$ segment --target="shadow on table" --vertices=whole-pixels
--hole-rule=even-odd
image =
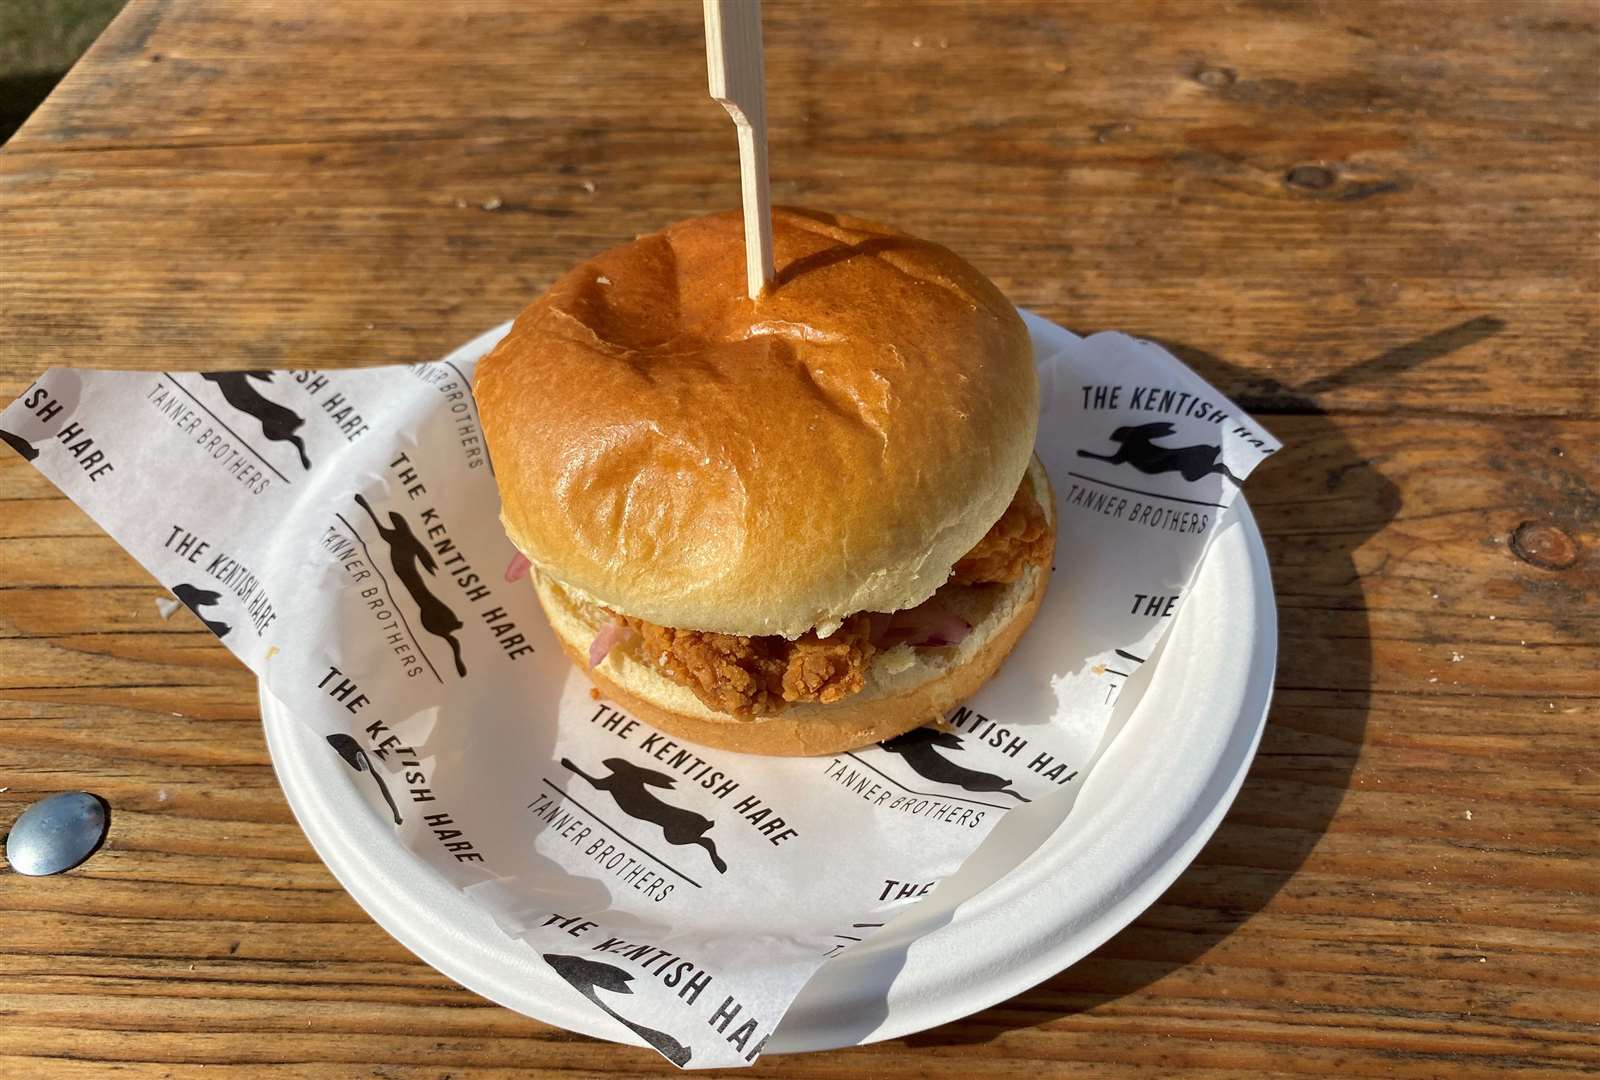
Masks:
[[[913,1046],[982,1043],[1011,1030],[1033,1027],[1137,991],[1200,958],[1264,907],[1307,860],[1341,803],[1362,747],[1369,706],[1372,658],[1367,611],[1354,553],[1393,518],[1401,505],[1396,488],[1365,459],[1315,401],[1315,396],[1356,384],[1386,379],[1499,332],[1506,324],[1486,315],[1462,323],[1298,387],[1288,387],[1181,342],[1159,342],[1290,444],[1252,478],[1246,492],[1266,542],[1279,600],[1281,642],[1277,681],[1280,689],[1256,759],[1227,817],[1199,856],[1157,903],[1181,908],[1192,922],[1175,928],[1168,920],[1147,913],[1078,964],[1036,988],[972,1017],[904,1039]],[[1276,733],[1301,726],[1295,714],[1305,707],[1285,698],[1283,687],[1339,689],[1336,708],[1316,710],[1315,731],[1330,747],[1323,755],[1280,745]],[[1275,431],[1274,416],[1294,414],[1293,430]],[[1318,503],[1314,531],[1304,508],[1309,497]],[[1071,1002],[1041,1006],[1040,991]]]

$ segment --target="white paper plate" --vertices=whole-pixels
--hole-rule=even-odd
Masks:
[[[1144,664],[1145,694],[1122,694],[1137,706],[1113,719],[1114,739],[1093,768],[1065,822],[1058,806],[1040,802],[1011,811],[956,876],[862,944],[822,966],[767,1043],[767,1054],[828,1049],[891,1038],[934,1027],[1005,1000],[1076,962],[1131,922],[1179,876],[1216,828],[1246,775],[1268,713],[1276,654],[1276,613],[1265,550],[1250,511],[1238,498],[1155,663]],[[371,811],[341,759],[263,690],[261,703],[268,747],[288,802],[315,849],[342,884],[380,925],[430,965],[483,996],[541,1021],[601,1038],[615,1038],[618,1032],[541,962],[532,948],[510,941],[484,912],[402,846],[388,821]],[[1044,339],[1064,331],[1029,316],[1030,331]]]

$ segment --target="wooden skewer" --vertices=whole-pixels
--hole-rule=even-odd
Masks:
[[[748,295],[753,299],[775,280],[768,168],[760,0],[703,0],[710,96],[724,106],[735,123],[739,149],[746,250]]]

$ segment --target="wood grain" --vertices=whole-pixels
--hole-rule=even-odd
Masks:
[[[775,196],[891,221],[959,247],[1020,302],[1077,329],[1120,328],[1161,340],[1261,416],[1288,446],[1249,483],[1279,589],[1282,646],[1277,695],[1260,754],[1229,817],[1192,868],[1140,919],[1084,962],[1009,1002],[922,1035],[849,1051],[762,1060],[752,1075],[807,1077],[1576,1076],[1600,1072],[1600,798],[1594,731],[1600,712],[1600,186],[1600,30],[1592,3],[1330,3],[947,4],[768,5],[765,32]],[[9,397],[48,364],[133,368],[344,365],[428,359],[508,315],[573,260],[665,221],[738,202],[736,156],[722,111],[705,97],[698,8],[676,3],[385,2],[136,0],[0,156],[0,395]],[[0,1077],[429,1077],[668,1075],[652,1055],[563,1033],[489,1004],[409,956],[346,896],[301,837],[270,770],[251,679],[185,610],[162,619],[151,579],[19,458],[3,457],[0,477],[0,823],[45,792],[86,787],[115,807],[108,845],[78,871],[39,881],[0,872]],[[1529,561],[1530,522],[1570,545],[1570,566]]]

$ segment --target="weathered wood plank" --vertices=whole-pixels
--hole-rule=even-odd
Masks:
[[[992,17],[979,6],[855,4],[848,21],[801,10],[770,13],[767,33],[776,197],[881,217],[952,244],[993,275],[1016,300],[1079,329],[1119,328],[1231,358],[1245,369],[1233,390],[1257,408],[1600,416],[1600,340],[1590,314],[1600,272],[1594,245],[1597,118],[1568,104],[1593,93],[1600,46],[1584,5],[1469,5],[1449,20],[1407,3],[1327,5],[1081,5]],[[44,364],[306,365],[428,358],[510,315],[572,261],[666,221],[737,201],[733,147],[696,67],[698,11],[666,2],[597,14],[590,5],[504,3],[216,6],[184,1],[135,7],[0,157],[4,237],[17,284],[0,301],[12,362],[0,366],[0,391],[13,392]],[[359,40],[365,63],[337,62]]]

